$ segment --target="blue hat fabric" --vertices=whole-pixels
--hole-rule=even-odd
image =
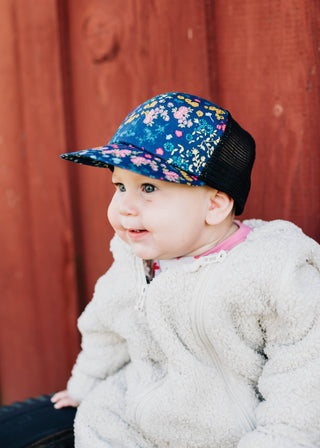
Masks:
[[[175,92],[159,95],[141,104],[127,116],[107,145],[99,147],[61,155],[63,159],[83,164],[101,167],[107,167],[112,169],[116,166],[153,178],[190,185],[209,185],[216,188],[221,184],[215,182],[213,172],[216,171],[212,160],[214,154],[222,142],[226,143],[227,137],[231,135],[230,124],[236,123],[236,127],[248,135],[232,118],[229,112],[206,100],[189,94]],[[233,186],[230,191],[223,190],[236,200],[232,194]],[[222,166],[222,172],[227,167]],[[238,211],[244,206],[240,205]]]

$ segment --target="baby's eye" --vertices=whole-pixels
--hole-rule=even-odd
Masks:
[[[126,190],[124,184],[120,183],[114,183],[115,188],[121,192],[125,192]]]
[[[152,193],[153,192],[157,189],[154,185],[150,184],[143,184],[142,188],[144,192],[148,193]]]

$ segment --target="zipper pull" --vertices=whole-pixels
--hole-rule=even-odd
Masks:
[[[191,263],[190,264],[186,264],[184,268],[187,272],[194,272],[198,270],[201,266],[207,266],[211,264],[212,263],[222,263],[227,255],[228,253],[227,251],[223,250],[220,251],[203,257],[200,257]]]
[[[143,285],[137,301],[135,307],[136,310],[142,312],[144,311],[144,307],[146,295],[146,289],[147,289],[146,285]]]
[[[224,250],[222,250],[217,253],[217,257],[216,261],[220,263],[224,260],[227,254],[228,253]]]

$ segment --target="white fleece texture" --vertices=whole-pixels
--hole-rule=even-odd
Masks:
[[[78,321],[82,336],[82,348],[68,383],[70,395],[81,402],[75,421],[75,448],[149,448],[153,447],[194,448],[313,448],[320,446],[320,246],[292,224],[284,221],[267,222],[251,220],[244,223],[254,228],[246,240],[222,257],[203,257],[192,265],[181,265],[156,277],[146,288],[143,311],[138,311],[135,306],[141,294],[142,261],[136,258],[129,247],[115,236],[111,244],[115,262],[110,269],[97,283],[93,298]]]

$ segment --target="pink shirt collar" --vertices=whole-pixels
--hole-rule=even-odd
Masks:
[[[237,231],[235,232],[229,237],[216,246],[210,250],[199,256],[204,256],[221,251],[222,250],[228,251],[230,250],[246,239],[247,235],[252,231],[252,228],[246,225],[239,221],[235,220],[235,224],[239,227]],[[194,258],[198,258],[200,257],[196,257]]]
[[[245,240],[247,236],[252,230],[252,228],[248,226],[237,220],[235,220],[236,225],[238,226],[238,230],[229,237],[213,248],[199,256],[191,257],[183,257],[170,260],[155,260],[153,264],[154,272],[155,276],[162,272],[163,272],[173,267],[178,263],[185,263],[190,262],[201,257],[216,253],[222,250],[226,251],[230,250]]]

